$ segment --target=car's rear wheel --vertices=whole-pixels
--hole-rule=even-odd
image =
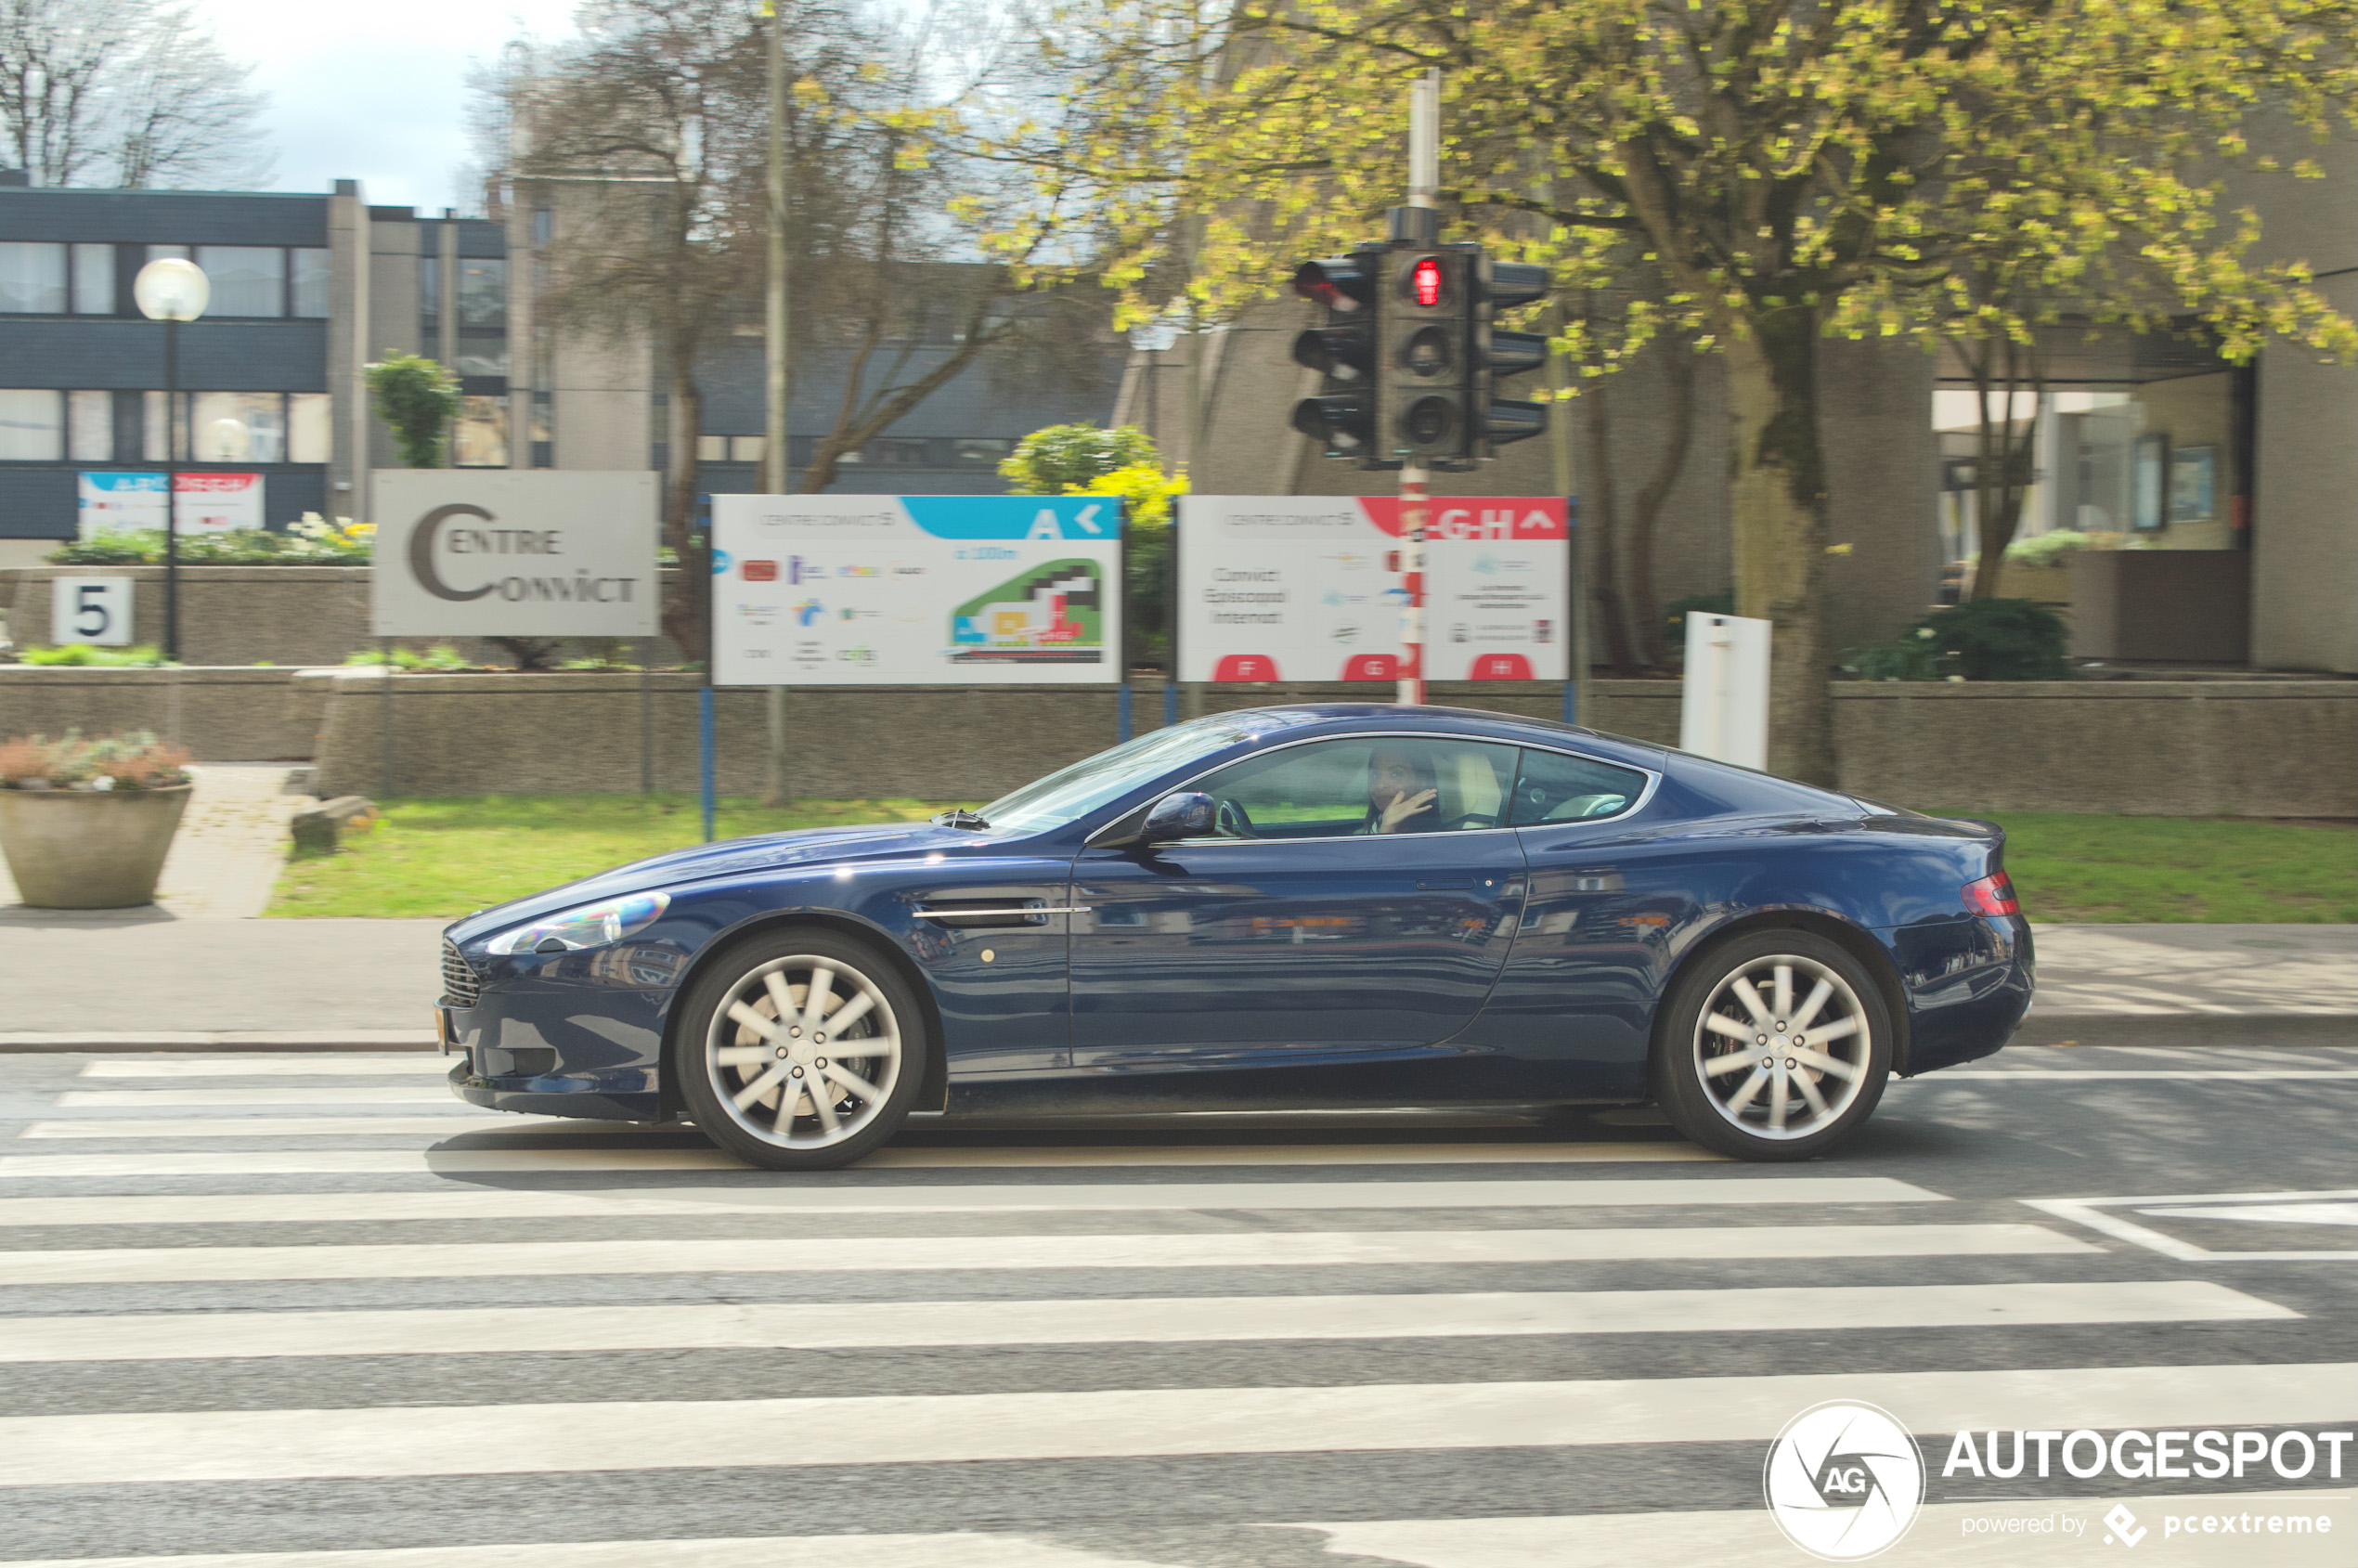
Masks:
[[[1804,930],[1771,929],[1743,935],[1697,957],[1678,982],[1658,1027],[1653,1067],[1657,1097],[1675,1126],[1691,1140],[1716,1151],[1753,1160],[1799,1160],[1822,1153],[1850,1134],[1873,1110],[1889,1075],[1893,1024],[1880,988],[1858,959],[1833,941]]]
[[[823,930],[794,929],[754,939],[729,952],[693,987],[683,1008],[675,1060],[682,1097],[695,1124],[719,1146],[754,1165],[781,1170],[822,1170],[854,1162],[888,1140],[905,1120],[924,1076],[928,1043],[923,1011],[897,969],[862,943]]]

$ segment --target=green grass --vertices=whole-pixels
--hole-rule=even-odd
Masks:
[[[281,917],[458,917],[469,912],[702,840],[698,803],[692,796],[627,797],[578,796],[396,798],[383,802],[383,821],[369,832],[346,836],[345,850],[330,858],[291,861],[266,914]],[[722,797],[716,818],[719,837],[789,829],[922,819],[941,807],[914,800],[799,801],[766,810],[749,799]]]
[[[1997,820],[2009,833],[2006,862],[2028,914],[2036,920],[2069,923],[2173,922],[2291,923],[2358,922],[2358,826],[2344,823],[1963,811]],[[273,916],[452,917],[700,839],[698,808],[693,797],[575,796],[396,799],[386,802],[383,822],[331,859],[291,862],[269,911]],[[718,816],[721,837],[792,828],[921,819],[939,806],[916,800],[803,801],[768,810],[745,798],[724,798]]]
[[[2004,861],[2026,913],[2034,920],[2061,923],[2358,923],[2358,826],[2345,823],[2160,817],[1964,811],[1999,823],[2009,834]]]

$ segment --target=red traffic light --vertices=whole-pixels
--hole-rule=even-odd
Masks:
[[[1436,308],[1443,301],[1445,280],[1442,264],[1437,257],[1426,256],[1416,261],[1411,272],[1410,290],[1413,304],[1421,308]]]

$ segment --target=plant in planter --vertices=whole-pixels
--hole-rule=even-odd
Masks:
[[[143,731],[89,740],[72,730],[55,742],[40,735],[0,742],[0,849],[24,903],[45,908],[118,908],[148,904],[191,791],[185,747],[159,744],[155,735]]]

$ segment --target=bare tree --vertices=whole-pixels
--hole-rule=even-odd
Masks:
[[[186,6],[144,0],[0,0],[0,152],[26,172],[32,185],[135,188],[258,183],[267,178],[272,158],[261,146],[256,120],[264,99],[247,85],[252,67],[230,60]]]

